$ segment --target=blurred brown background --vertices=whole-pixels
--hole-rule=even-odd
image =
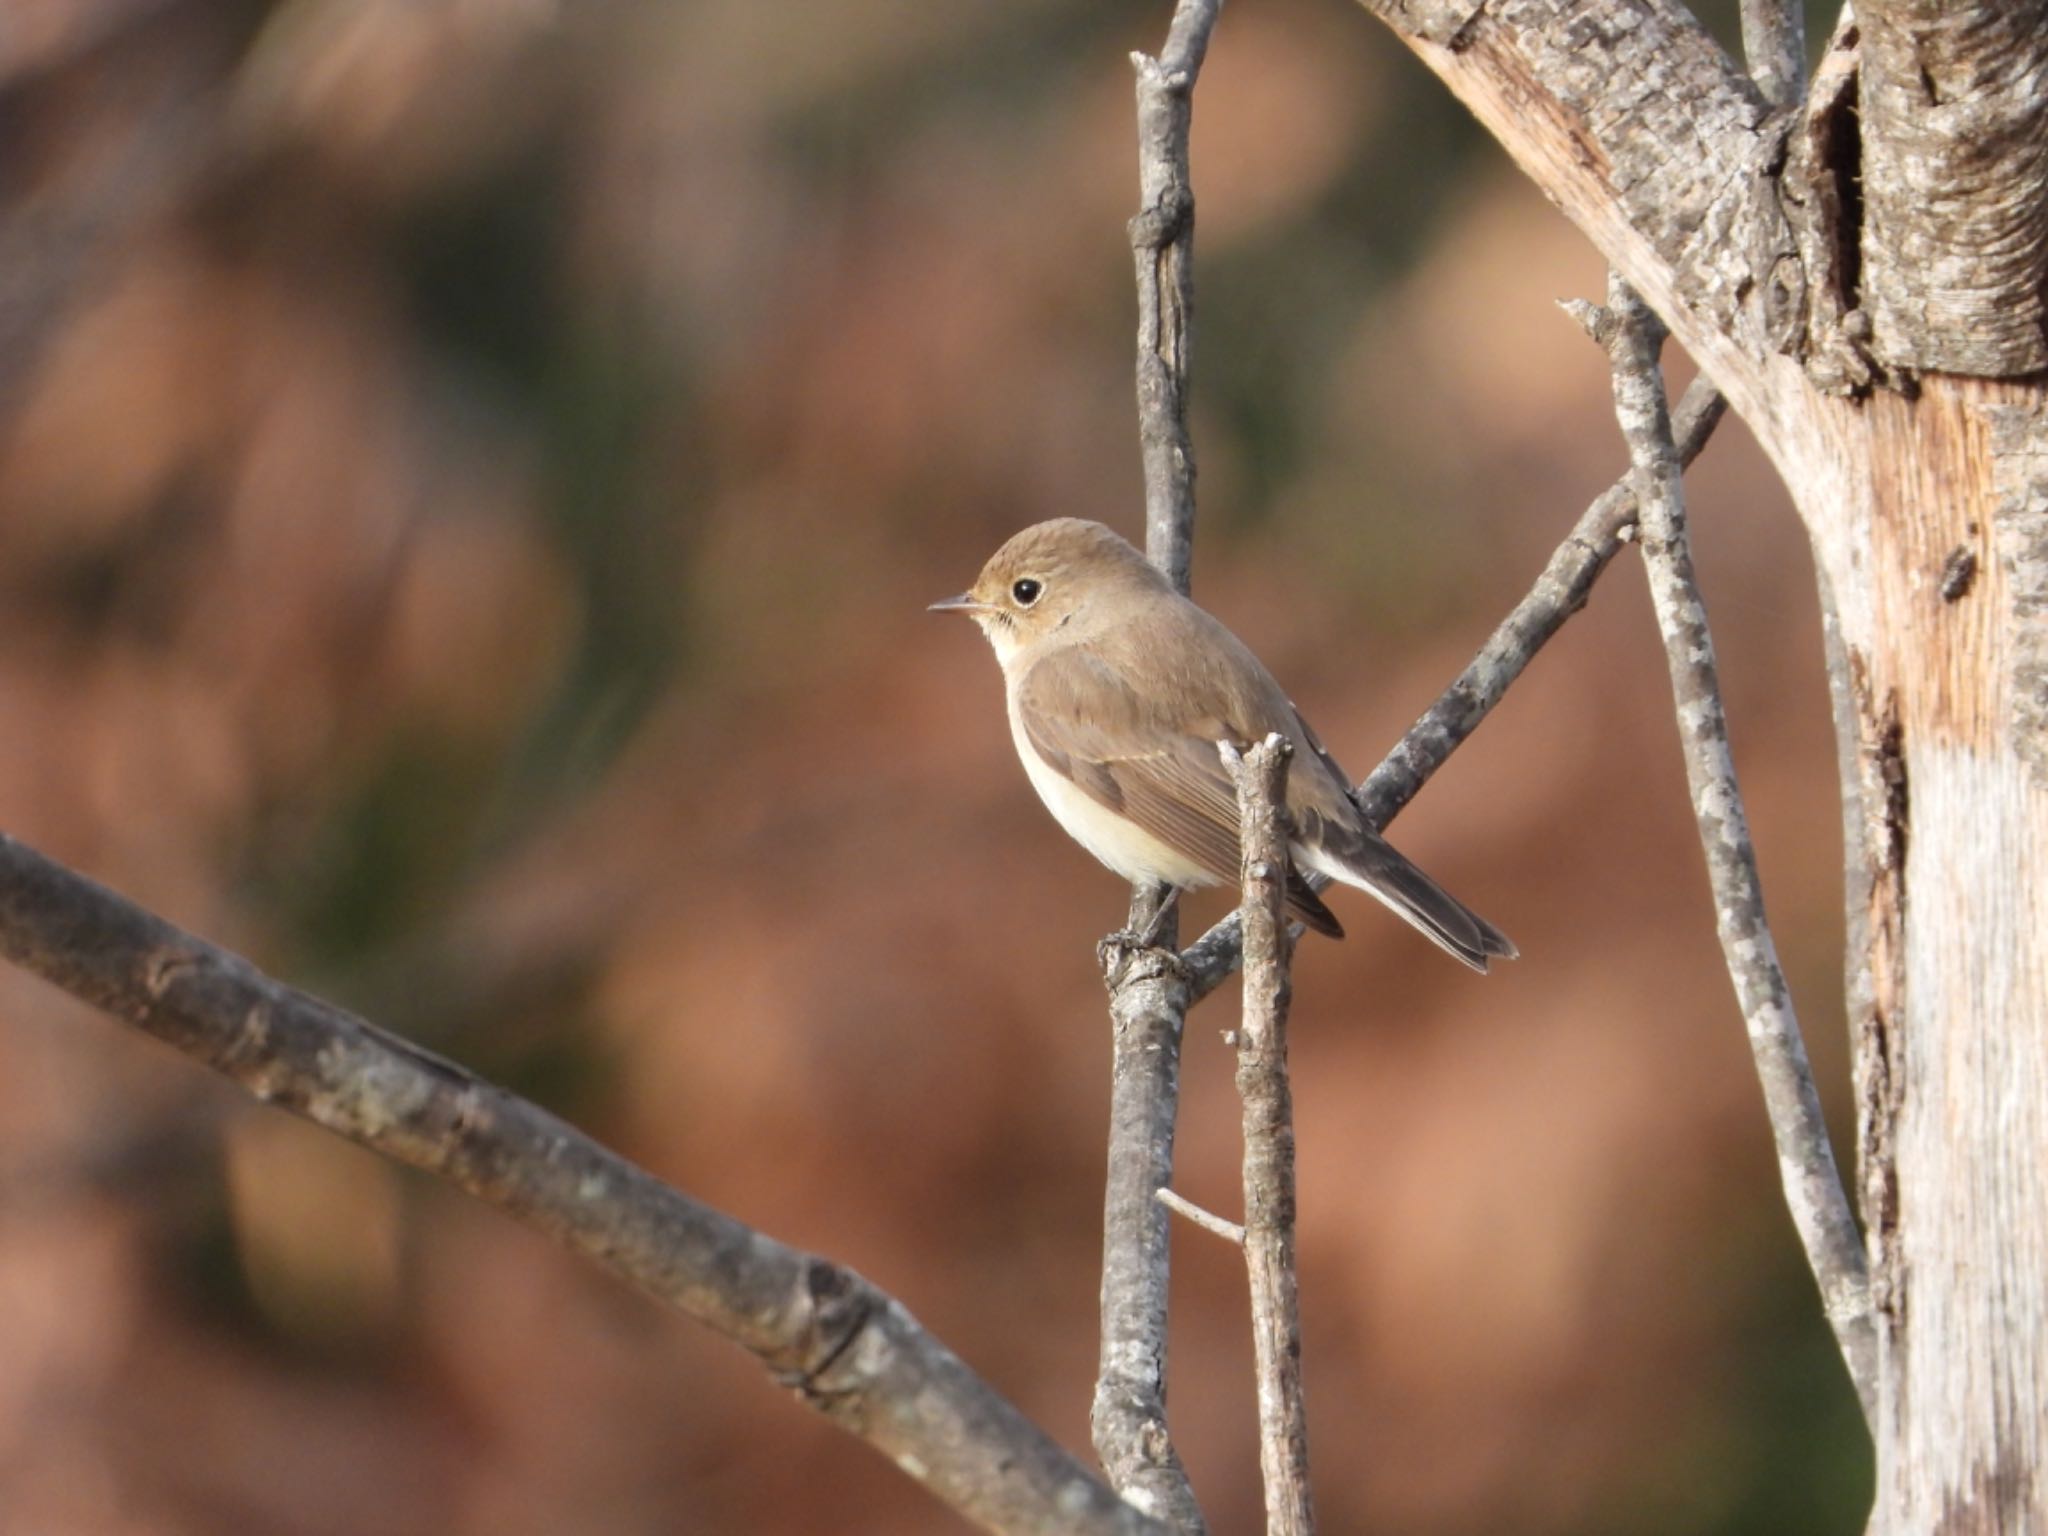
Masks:
[[[0,37],[0,825],[265,965],[535,1095],[690,1191],[872,1275],[1059,1436],[1083,1449],[1093,1361],[1107,1027],[1090,945],[1122,916],[1123,891],[1052,829],[1012,759],[991,658],[969,627],[923,614],[1015,526],[1063,512],[1139,527],[1125,219],[1135,204],[1128,52],[1163,36],[1166,5],[1074,0],[623,3],[587,9],[516,0],[9,0]],[[1325,1528],[1346,1533],[1852,1532],[1868,1454],[1785,1215],[1742,1032],[1718,958],[1653,626],[1632,555],[1397,828],[1402,846],[1517,938],[1527,958],[1482,982],[1355,899],[1349,941],[1302,948],[1295,1012],[1310,1403]],[[13,972],[0,974],[0,1533],[940,1533],[962,1528],[890,1467],[794,1405],[747,1359],[490,1212],[238,1097],[191,1066]],[[1601,291],[1600,263],[1414,64],[1343,0],[1240,0],[1226,11],[1197,99],[1199,595],[1260,650],[1360,774],[1451,676],[1620,462],[1602,359],[1550,301]],[[1772,906],[1837,1127],[1845,1125],[1835,810],[1809,563],[1775,481],[1732,425],[1694,477],[1697,534]],[[1241,1267],[1214,1239],[1184,1231],[1177,1253],[1173,1423],[1216,1531],[1252,1530],[1259,1507]],[[1191,1025],[1182,1189],[1235,1210],[1227,992]]]

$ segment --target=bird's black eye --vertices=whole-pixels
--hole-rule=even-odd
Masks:
[[[1029,607],[1039,598],[1043,589],[1041,581],[1030,578],[1022,578],[1013,583],[1010,594],[1020,606]]]

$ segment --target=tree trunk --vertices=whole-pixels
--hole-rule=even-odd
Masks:
[[[1867,306],[1872,362],[1891,383],[1860,403],[1815,394],[1809,377],[1797,406],[1824,452],[1780,457],[1839,611],[1856,735],[1854,796],[1865,836],[1849,852],[1863,953],[1850,955],[1861,1183],[1880,1355],[1876,1532],[2012,1533],[2048,1530],[2048,1093],[2048,506],[2048,394],[2042,389],[2044,272],[2048,272],[2048,6],[1865,0],[1858,86],[1862,226],[1853,301]]]
[[[1362,0],[1435,70],[1662,317],[1752,428],[1782,473],[1814,543],[1841,726],[1849,867],[1850,997],[1858,1095],[1860,1189],[1879,1342],[1876,1532],[1954,1535],[2048,1531],[2048,834],[2048,318],[2048,0],[1862,0],[1829,42],[1803,111],[1777,112],[1673,0]]]
[[[2048,1530],[2048,1355],[2048,963],[2048,754],[2042,725],[2044,598],[2048,598],[2048,407],[2038,386],[1929,375],[1914,399],[1881,392],[1860,407],[1834,401],[1821,408],[1830,455],[1801,465],[1792,482],[1810,526],[1833,533],[1815,546],[1840,610],[1854,708],[1862,848],[1850,850],[1868,938],[1852,994],[1864,1214],[1880,1343],[1878,1531],[1964,1533]]]

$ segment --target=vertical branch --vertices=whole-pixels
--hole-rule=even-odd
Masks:
[[[1689,782],[1715,901],[1718,934],[1747,1027],[1775,1141],[1786,1200],[1867,1420],[1876,1410],[1876,1346],[1865,1256],[1830,1144],[1812,1073],[1763,905],[1754,852],[1733,764],[1714,651],[1690,556],[1681,477],[1657,358],[1663,331],[1642,301],[1619,277],[1611,277],[1607,310],[1596,322],[1612,362],[1616,411],[1634,469],[1645,563],[1670,671]]]
[[[1779,108],[1794,103],[1803,94],[1805,70],[1805,38],[1802,0],[1741,0],[1740,17],[1743,51],[1752,76],[1765,100]]]
[[[1228,741],[1219,746],[1238,793],[1243,866],[1244,997],[1236,1079],[1243,1106],[1244,1249],[1249,1276],[1257,1377],[1257,1402],[1268,1536],[1310,1536],[1315,1527],[1308,1477],[1307,1430],[1301,1378],[1301,1344],[1294,1233],[1296,1203],[1291,1092],[1286,1058],[1290,941],[1284,910],[1288,867],[1288,830],[1284,806],[1290,744],[1276,733],[1241,755]]]
[[[1204,1530],[1199,1508],[1169,1437],[1165,1418],[1169,1263],[1169,1214],[1154,1196],[1171,1184],[1183,1030],[1190,992],[1170,952],[1130,949],[1113,937],[1104,944],[1105,974],[1110,986],[1113,1051],[1101,1304],[1101,1352],[1091,1415],[1093,1441],[1109,1481],[1127,1500],[1185,1534]],[[1133,900],[1132,923],[1145,921],[1146,896]]]
[[[1194,513],[1195,458],[1186,419],[1192,319],[1194,202],[1188,152],[1193,89],[1222,0],[1179,0],[1164,48],[1157,58],[1135,53],[1141,210],[1129,223],[1139,308],[1136,384],[1146,503],[1146,552],[1181,592],[1189,591]]]
[[[1170,1221],[1155,1195],[1171,1186],[1181,1044],[1191,993],[1176,957],[1177,927],[1173,913],[1158,909],[1165,893],[1139,887],[1132,894],[1128,933],[1150,935],[1154,949],[1115,935],[1101,950],[1114,1030],[1101,1309],[1101,1354],[1091,1416],[1094,1444],[1113,1485],[1131,1502],[1187,1534],[1204,1531],[1202,1516],[1165,1426]],[[1192,289],[1193,198],[1188,161],[1191,94],[1222,0],[1179,0],[1160,57],[1135,54],[1141,207],[1130,224],[1138,303],[1136,388],[1146,501],[1146,553],[1183,594],[1188,591],[1194,514],[1194,457],[1186,420]]]

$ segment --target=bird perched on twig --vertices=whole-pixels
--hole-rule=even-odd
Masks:
[[[1503,933],[1449,895],[1370,827],[1351,797],[1347,778],[1264,666],[1223,624],[1180,594],[1135,548],[1102,524],[1067,517],[1024,528],[994,553],[968,591],[930,606],[971,616],[991,643],[1004,673],[1012,738],[1032,785],[1064,830],[1117,875],[1182,890],[1238,881],[1240,858],[1238,801],[1217,744],[1247,745],[1277,731],[1294,746],[1286,804],[1292,826],[1289,913],[1316,931],[1341,938],[1343,929],[1304,877],[1309,872],[1367,891],[1469,967],[1485,972],[1492,957],[1513,958],[1518,951]]]

